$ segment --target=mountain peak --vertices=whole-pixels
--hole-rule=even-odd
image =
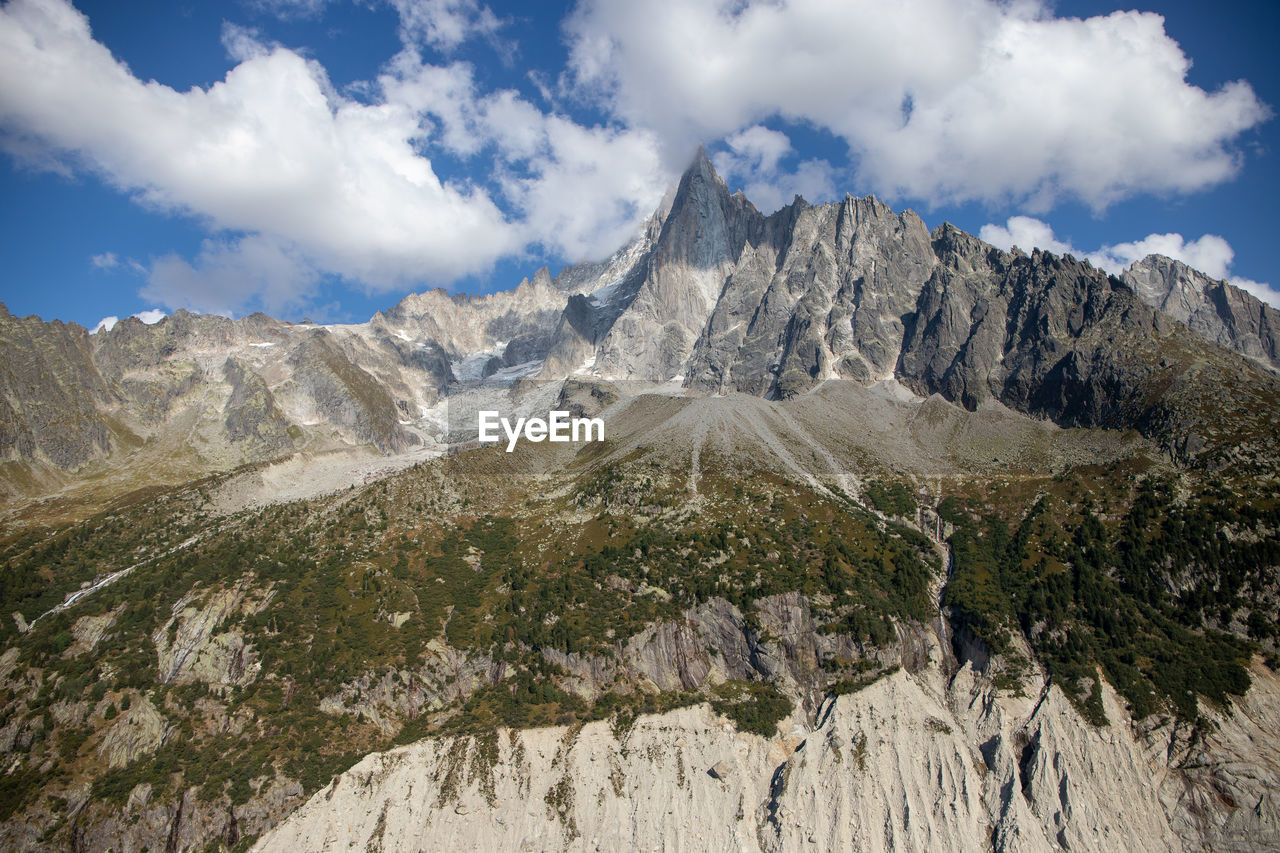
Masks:
[[[1199,271],[1181,261],[1158,254],[1151,254],[1131,265],[1119,278],[1146,302],[1182,322],[1202,336],[1216,343],[1237,351],[1270,369],[1280,371],[1280,312],[1244,290]]]
[[[723,188],[725,197],[729,195],[727,183],[718,173],[710,159],[704,146],[700,145],[697,150],[693,159],[682,175],[677,188],[677,197],[683,192],[686,186],[699,182],[703,183],[709,187],[718,187]]]
[[[721,263],[736,258],[749,233],[758,226],[763,219],[744,195],[733,195],[708,158],[705,148],[700,146],[694,159],[681,178],[663,227],[667,238],[661,241],[668,256],[680,257],[694,268],[709,270]],[[719,285],[707,281],[707,297],[713,301]]]

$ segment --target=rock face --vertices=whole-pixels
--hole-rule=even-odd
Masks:
[[[0,457],[6,460],[39,460],[61,469],[73,469],[110,450],[108,429],[96,406],[113,401],[111,390],[93,363],[91,337],[79,325],[41,322],[36,317],[15,318],[0,304]]]
[[[275,458],[294,447],[288,431],[289,425],[262,377],[233,357],[229,357],[224,366],[225,377],[232,387],[232,393],[224,409],[226,432],[232,443],[247,443],[246,457],[254,461]]]
[[[933,245],[940,262],[921,291],[917,312],[909,320],[897,373],[901,382],[921,394],[937,393],[972,410],[991,398],[1009,407],[1066,426],[1136,428],[1185,461],[1195,460],[1213,440],[1214,423],[1229,420],[1243,435],[1258,435],[1260,443],[1246,451],[1270,456],[1276,452],[1275,433],[1256,418],[1257,405],[1234,406],[1223,388],[1243,384],[1248,394],[1274,395],[1279,386],[1273,373],[1243,363],[1144,303],[1129,287],[1071,256],[1059,257],[1045,252],[1006,254],[948,225],[935,230]],[[1215,463],[1236,450],[1217,446]]]
[[[1014,408],[1070,425],[1099,426],[1137,419],[1139,413],[1127,409],[1159,366],[1132,358],[1134,349],[1161,333],[1155,313],[1128,291],[1089,264],[1044,253],[1007,255],[948,225],[935,232],[934,249],[942,260],[922,290],[917,311],[910,321],[899,363],[899,379],[921,394],[937,393],[972,410],[992,397]]]
[[[1217,281],[1179,261],[1159,255],[1152,255],[1135,263],[1121,277],[1145,302],[1187,325],[1192,331],[1219,345],[1236,351],[1274,370],[1280,370],[1280,312],[1244,291],[1223,281]]]
[[[934,640],[929,663],[916,674],[901,670],[856,693],[825,701],[813,717],[792,718],[771,738],[739,732],[704,705],[641,718],[627,729],[600,722],[578,727],[496,732],[490,738],[435,738],[363,759],[260,840],[254,850],[426,849],[594,850],[598,849],[781,850],[805,849],[902,850],[1146,850],[1242,849],[1275,841],[1274,798],[1280,786],[1273,767],[1248,741],[1275,743],[1277,720],[1264,713],[1217,717],[1219,728],[1196,747],[1181,746],[1170,726],[1139,733],[1109,688],[1102,699],[1111,725],[1098,729],[1085,722],[1056,687],[1043,687],[1034,698],[1003,695],[967,664],[950,680],[943,673],[944,653]],[[1273,707],[1280,693],[1274,676],[1260,669],[1249,705]],[[1224,799],[1213,803],[1191,779],[1209,773],[1221,776]],[[1248,796],[1258,809],[1228,807],[1225,796]]]
[[[449,441],[448,400],[482,380],[509,385],[517,379],[678,382],[694,393],[740,392],[780,400],[805,394],[831,378],[866,384],[892,379],[922,395],[936,393],[971,410],[988,400],[1064,425],[1136,428],[1183,458],[1197,458],[1214,440],[1196,405],[1242,379],[1239,366],[1221,347],[1280,371],[1280,314],[1242,291],[1154,255],[1116,279],[1070,257],[1002,252],[946,224],[930,232],[914,212],[895,213],[872,196],[814,207],[799,199],[768,217],[728,188],[702,153],[634,240],[606,261],[567,267],[553,278],[545,267],[510,291],[472,298],[435,291],[411,295],[367,323],[351,325],[288,324],[258,313],[235,321],[179,311],[151,327],[131,318],[93,336],[77,326],[0,315],[0,452],[17,466],[0,483],[10,493],[38,494],[65,483],[65,472],[110,459],[132,464],[133,475],[174,469],[196,474],[305,453],[360,447],[395,455]],[[1248,384],[1270,387],[1276,376],[1246,373]]]
[[[838,205],[810,206],[801,199],[770,216],[763,216],[742,194],[732,194],[702,153],[681,181],[671,201],[650,220],[643,239],[618,257],[599,290],[571,298],[556,333],[544,377],[579,373],[611,379],[662,381],[678,378],[693,389],[717,392],[732,390],[775,397],[802,393],[827,378],[840,377],[868,382],[891,377],[902,340],[903,318],[913,311],[920,289],[936,262],[924,224],[914,213],[896,214],[873,198],[847,199]]]
[[[129,709],[120,714],[105,734],[98,748],[99,755],[113,768],[124,767],[143,755],[152,753],[163,744],[167,731],[167,721],[144,696],[134,701]]]
[[[248,581],[244,580],[234,588],[206,594],[202,599],[189,597],[179,601],[171,618],[155,632],[153,638],[157,655],[157,674],[160,683],[184,683],[201,682],[213,685],[244,686],[254,682],[260,667],[252,647],[246,644],[240,632],[234,628],[217,633],[219,627],[234,615],[252,615],[266,604],[267,599],[246,598],[245,592]]]
[[[930,231],[913,212],[897,214],[871,197],[815,207],[800,200],[765,218],[740,195],[732,195],[702,155],[682,180],[669,206],[653,216],[643,239],[615,258],[604,287],[569,298],[541,375],[660,382],[678,380],[692,392],[741,392],[773,399],[795,397],[835,377],[865,384],[892,379],[923,396],[936,393],[971,410],[990,400],[1064,426],[1136,428],[1181,459],[1198,460],[1213,442],[1213,423],[1226,405],[1243,433],[1259,435],[1259,444],[1238,451],[1246,457],[1275,453],[1274,430],[1252,420],[1256,405],[1234,406],[1221,389],[1242,382],[1267,397],[1280,390],[1273,374],[1244,367],[1219,345],[1273,367],[1277,313],[1246,294],[1172,262],[1147,259],[1119,280],[1067,255],[1005,253],[947,224]],[[1212,467],[1237,450],[1219,447],[1200,461]]]
[[[790,397],[828,378],[839,377],[866,383],[892,376],[902,340],[903,318],[912,314],[923,282],[936,262],[929,248],[929,235],[922,221],[911,211],[898,216],[874,198],[846,198],[842,203],[815,208],[799,201],[768,219],[769,238],[745,251],[694,351],[688,375],[690,386],[718,391],[735,390],[758,395]]]
[[[313,401],[317,411],[327,422],[349,431],[357,441],[370,443],[384,452],[403,451],[413,442],[400,429],[395,405],[387,391],[367,372],[351,362],[324,332],[316,331],[307,335],[292,355],[289,362],[294,371],[294,377],[286,392],[306,397]]]

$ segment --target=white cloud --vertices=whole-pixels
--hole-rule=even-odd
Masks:
[[[269,313],[277,314],[307,305],[307,296],[319,272],[299,253],[270,238],[259,236],[248,236],[234,241],[206,240],[193,264],[174,253],[153,261],[146,273],[148,281],[139,293],[144,297],[173,309],[183,307],[207,313],[233,315],[243,306],[256,303]]]
[[[1248,292],[1256,298],[1270,305],[1275,308],[1280,309],[1280,291],[1276,290],[1271,284],[1240,277],[1232,277],[1227,280],[1233,285]]]
[[[328,4],[330,0],[245,0],[246,4],[267,13],[275,15],[283,19],[308,18],[317,16]]]
[[[445,52],[453,50],[472,37],[494,37],[502,24],[488,6],[482,5],[474,0],[389,0],[400,16],[400,36],[406,45],[423,44]]]
[[[1215,279],[1227,279],[1234,253],[1228,242],[1218,235],[1208,234],[1187,242],[1181,234],[1173,233],[1157,234],[1153,233],[1140,240],[1103,247],[1087,256],[1092,263],[1116,275],[1136,261],[1155,253],[1179,260]]]
[[[460,63],[437,67],[423,62],[413,49],[402,52],[378,81],[389,100],[435,120],[436,137],[442,149],[464,158],[484,152],[494,156],[492,176],[504,199],[520,214],[512,223],[513,243],[540,245],[572,258],[598,258],[608,255],[633,234],[639,222],[655,208],[672,175],[662,169],[657,142],[651,133],[620,128],[585,127],[562,115],[545,113],[511,89],[484,94],[477,89],[470,66]]]
[[[1230,143],[1269,115],[1246,82],[1236,82],[1210,93],[1186,83],[1189,61],[1154,13],[1120,13],[1083,20],[1052,17],[1042,2],[979,0],[794,0],[790,2],[701,0],[584,0],[568,23],[573,83],[631,126],[655,128],[669,157],[681,158],[694,143],[736,133],[774,116],[828,130],[846,141],[857,164],[859,182],[878,192],[937,203],[962,200],[1020,201],[1039,209],[1067,197],[1098,207],[1138,192],[1194,192],[1228,179],[1240,165]]]
[[[793,150],[787,134],[759,125],[755,125],[725,138],[725,142],[730,150],[715,160],[716,168],[725,174],[749,173],[756,170],[768,173],[776,173],[779,161]]]
[[[266,234],[307,251],[321,268],[380,287],[391,287],[412,276],[445,281],[482,270],[513,247],[511,230],[493,201],[480,189],[443,183],[413,147],[420,134],[418,117],[399,103],[365,105],[334,96],[322,69],[287,49],[266,50],[239,63],[218,85],[181,93],[154,82],[141,82],[90,37],[86,18],[60,0],[18,0],[0,12],[0,113],[6,126],[15,125],[79,156],[106,178],[152,207],[198,215],[214,228]]]
[[[239,63],[269,55],[272,49],[280,47],[279,45],[268,45],[263,39],[261,33],[257,29],[242,26],[229,22],[224,22],[221,35],[221,42],[229,57]]]
[[[148,325],[155,324],[168,315],[165,311],[158,309],[148,309],[131,316]],[[119,321],[119,317],[113,315],[102,318],[89,333],[96,334],[101,331],[111,331]]]
[[[112,252],[104,252],[106,253],[96,254],[91,256],[90,261],[95,268],[102,269],[112,269],[118,267],[120,262],[117,256]]]
[[[1046,223],[1036,218],[1025,216],[1013,216],[1008,219],[1005,226],[990,224],[983,225],[978,234],[980,239],[1006,251],[1015,246],[1028,252],[1036,247],[1057,254],[1078,254],[1072,246],[1057,239],[1051,227]]]
[[[621,128],[583,128],[564,117],[539,111],[514,92],[481,93],[467,64],[431,65],[407,47],[358,101],[336,92],[319,64],[283,47],[263,45],[252,31],[228,26],[223,39],[237,63],[220,83],[183,92],[137,78],[91,36],[87,19],[63,0],[16,0],[0,9],[0,125],[11,139],[39,138],[76,168],[89,168],[151,208],[196,216],[216,235],[246,235],[242,241],[216,236],[193,261],[167,255],[150,265],[146,293],[166,305],[226,311],[258,304],[269,309],[301,303],[319,275],[332,273],[376,290],[442,283],[487,271],[496,260],[540,243],[567,252],[609,253],[655,205],[669,176],[660,170],[650,135]],[[474,3],[405,2],[397,3],[407,27],[427,42],[447,46],[488,25],[489,12]],[[493,153],[494,189],[439,177],[431,157],[441,151],[463,158]]]
[[[979,231],[979,238],[1006,251],[1015,246],[1027,252],[1037,248],[1057,254],[1069,254],[1085,260],[1113,275],[1119,275],[1135,262],[1155,253],[1181,261],[1215,279],[1225,280],[1275,307],[1280,307],[1280,294],[1268,284],[1230,275],[1234,252],[1228,241],[1219,235],[1207,234],[1190,241],[1178,233],[1150,234],[1140,240],[1103,246],[1093,251],[1083,251],[1058,238],[1047,223],[1033,217],[1013,216],[1003,225],[985,224]]]
[[[813,159],[801,161],[792,172],[781,169],[780,162],[794,152],[787,134],[759,125],[755,125],[725,138],[728,149],[713,156],[713,165],[731,186],[740,185],[747,197],[763,211],[772,212],[791,202],[796,194],[811,202],[827,201],[834,193],[833,169],[826,160]]]
[[[635,235],[637,225],[655,210],[670,177],[661,170],[656,144],[650,135],[631,131],[583,127],[563,117],[549,116],[537,121],[513,135],[509,126],[497,140],[517,166],[502,177],[505,194],[523,211],[527,225],[524,239],[571,258],[603,258]]]

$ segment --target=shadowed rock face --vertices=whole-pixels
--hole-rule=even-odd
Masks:
[[[77,325],[58,322],[45,323],[35,317],[15,318],[0,304],[0,460],[43,460],[60,469],[73,469],[110,450],[109,432],[97,406],[113,402],[113,393],[94,364],[89,333]]]
[[[225,425],[228,436],[232,442],[247,444],[246,455],[255,461],[274,458],[294,447],[288,432],[289,425],[264,380],[234,357],[229,357],[224,366],[225,377],[232,387],[232,392],[225,408]]]
[[[317,409],[329,422],[348,428],[359,440],[368,442],[385,452],[403,451],[411,444],[410,439],[399,429],[395,405],[386,390],[368,373],[350,361],[333,343],[324,331],[311,332],[289,360],[294,370],[294,381],[315,403]]]
[[[992,398],[1009,407],[1065,426],[1136,428],[1185,461],[1198,459],[1216,425],[1224,426],[1247,452],[1273,457],[1277,451],[1275,431],[1264,423],[1265,402],[1280,393],[1276,376],[1212,344],[1143,301],[1128,285],[1080,261],[1043,252],[1006,254],[948,225],[934,231],[933,247],[939,263],[921,292],[917,310],[909,320],[897,371],[898,379],[921,394],[937,393],[971,410]],[[1244,384],[1239,393],[1257,398],[1247,404],[1235,403],[1227,389]]]

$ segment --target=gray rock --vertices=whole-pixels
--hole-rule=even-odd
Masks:
[[[0,304],[0,460],[43,460],[60,469],[74,469],[110,451],[110,431],[98,408],[117,399],[94,363],[90,336],[82,327],[57,321],[46,323],[35,317],[15,318]]]
[[[294,372],[291,384],[301,390],[313,400],[317,410],[330,422],[350,430],[358,441],[368,442],[387,453],[406,450],[413,442],[409,435],[399,428],[397,409],[389,393],[374,377],[351,361],[324,330],[316,330],[307,335],[289,359]]]
[[[262,377],[247,367],[238,359],[231,357],[225,362],[223,370],[227,380],[232,385],[232,393],[224,409],[226,430],[231,443],[247,443],[246,458],[256,461],[275,458],[293,449],[293,443],[288,431],[289,424]]]
[[[1179,261],[1154,254],[1136,262],[1121,275],[1121,280],[1135,291],[1144,301],[1186,325],[1189,329],[1207,340],[1240,353],[1274,370],[1280,370],[1280,312],[1244,291],[1223,281],[1217,281]]]

